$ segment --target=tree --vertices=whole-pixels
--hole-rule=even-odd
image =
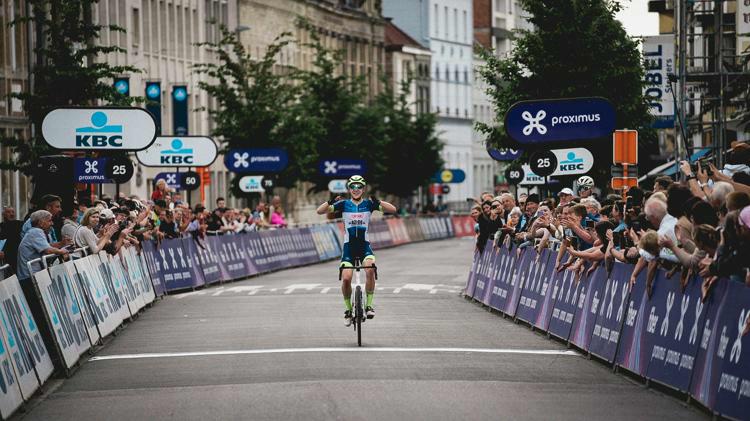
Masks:
[[[34,137],[26,139],[2,138],[0,143],[11,147],[15,153],[13,161],[0,163],[1,168],[22,171],[29,175],[39,156],[56,152],[42,139],[41,126],[44,116],[53,108],[65,106],[92,106],[101,104],[120,105],[129,105],[140,98],[123,96],[112,87],[112,79],[124,73],[136,73],[140,71],[132,66],[113,66],[106,61],[106,54],[125,52],[122,48],[97,44],[101,30],[124,32],[122,28],[112,25],[93,24],[91,16],[93,7],[99,0],[30,0],[34,17],[15,19],[11,25],[33,24],[39,40],[33,50],[36,56],[36,62],[33,67],[34,90],[11,95],[22,100],[34,130]]]
[[[222,143],[224,153],[233,148],[284,148],[290,158],[290,165],[279,175],[278,185],[288,187],[309,175],[312,164],[309,158],[313,151],[312,144],[297,142],[288,136],[291,127],[297,127],[294,114],[290,111],[298,100],[300,89],[293,83],[298,74],[293,68],[285,74],[274,72],[277,57],[284,47],[294,42],[290,33],[282,33],[269,46],[262,57],[254,58],[240,42],[236,33],[221,25],[221,36],[220,41],[201,43],[218,56],[217,62],[196,65],[194,71],[199,74],[205,74],[210,80],[200,82],[199,86],[218,101],[218,109],[208,111],[215,122],[215,129],[210,133]]]
[[[380,191],[402,198],[411,195],[420,186],[426,185],[434,174],[442,168],[443,162],[440,156],[442,145],[435,132],[437,121],[435,114],[429,113],[413,115],[407,98],[412,80],[403,80],[398,93],[394,93],[390,85],[377,97],[377,103],[386,117],[386,128],[385,133],[387,140],[381,161],[387,165],[384,171],[374,174],[374,183]],[[393,168],[405,170],[394,172]]]
[[[520,0],[519,4],[528,14],[534,30],[522,30],[516,34],[515,47],[507,58],[498,58],[488,51],[479,51],[486,64],[481,70],[481,76],[489,85],[488,94],[495,108],[497,126],[477,124],[477,129],[485,134],[487,143],[495,148],[511,146],[502,125],[506,111],[516,102],[522,100],[598,96],[609,98],[616,111],[616,128],[639,128],[639,150],[641,166],[647,167],[651,156],[659,153],[654,131],[649,127],[651,122],[647,102],[643,95],[644,79],[643,61],[636,41],[630,38],[615,17],[621,6],[617,0],[572,0],[563,2],[552,0]],[[606,157],[595,160],[593,174],[599,185],[604,185],[612,162],[605,158],[612,156],[612,142],[607,138],[584,144],[596,157]]]

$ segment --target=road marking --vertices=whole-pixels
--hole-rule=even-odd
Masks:
[[[311,284],[312,283],[308,284],[293,284],[286,287],[285,286],[285,290],[284,294],[290,294],[296,290],[305,290],[310,291],[320,285],[319,283]]]
[[[467,348],[402,348],[396,347],[350,348],[323,347],[319,348],[292,348],[270,349],[240,350],[214,351],[192,352],[158,353],[127,354],[95,356],[88,361],[100,361],[115,360],[161,358],[189,357],[212,356],[243,355],[270,354],[303,353],[362,352],[414,352],[423,353],[427,352],[438,353],[463,353],[541,355],[550,356],[580,356],[581,354],[572,350],[549,350],[515,349]]]
[[[326,294],[331,288],[332,287],[326,287],[322,289],[320,293],[322,294]]]

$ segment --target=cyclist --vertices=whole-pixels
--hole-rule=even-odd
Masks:
[[[342,268],[353,268],[354,257],[360,257],[366,273],[366,317],[371,320],[375,315],[372,305],[375,286],[375,276],[372,267],[375,261],[375,257],[369,243],[367,230],[372,212],[378,210],[384,213],[397,213],[396,207],[390,203],[373,198],[364,199],[366,184],[365,180],[362,176],[354,175],[348,179],[347,186],[351,199],[345,200],[340,197],[321,204],[317,209],[319,215],[341,211],[345,227],[343,250],[340,266]],[[342,291],[346,308],[345,313],[345,326],[350,326],[352,322],[351,283],[353,275],[353,269],[344,269],[342,275]]]
[[[581,199],[591,197],[593,193],[594,181],[591,177],[587,176],[582,176],[577,180],[578,190],[578,195]]]

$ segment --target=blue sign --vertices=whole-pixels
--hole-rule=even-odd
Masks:
[[[148,82],[146,85],[146,94],[147,98],[151,100],[155,100],[160,102],[160,97],[161,91],[159,82]]]
[[[511,161],[515,160],[521,156],[523,152],[523,150],[502,148],[503,149],[487,148],[488,153],[494,160],[499,161]]]
[[[106,177],[106,170],[107,158],[76,158],[74,161],[74,181],[78,183],[95,184],[99,184],[112,183],[112,180]]]
[[[146,82],[146,86],[145,90],[146,96],[148,100],[146,103],[146,109],[153,115],[155,119],[157,124],[157,129],[160,133],[161,121],[161,91],[160,82]]]
[[[334,178],[345,177],[356,175],[361,175],[365,174],[367,170],[365,160],[349,159],[327,159],[319,161],[319,171],[321,175]]]
[[[527,145],[541,145],[552,142],[571,141],[610,137],[615,128],[615,111],[611,103],[602,97],[516,102],[506,113],[505,126],[507,135],[520,144]]]
[[[182,178],[178,172],[163,172],[157,174],[154,178],[154,183],[163,178],[166,181],[167,187],[177,190],[182,190]]]
[[[226,153],[224,158],[225,166],[230,172],[243,173],[277,173],[282,171],[288,166],[288,156],[285,150],[273,148],[275,149],[233,149]]]
[[[173,113],[173,133],[178,136],[184,136],[188,134],[188,95],[186,86],[174,86],[172,94],[173,101],[173,105],[172,109]]]
[[[128,96],[130,95],[130,91],[129,78],[116,78],[114,81],[114,87],[117,92],[123,95]]]
[[[460,169],[446,169],[436,172],[433,176],[433,180],[438,183],[460,183],[464,181],[466,177],[466,175],[464,171]]]

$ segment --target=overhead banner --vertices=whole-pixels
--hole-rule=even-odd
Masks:
[[[180,173],[174,172],[162,172],[157,174],[154,178],[154,184],[159,180],[163,179],[166,183],[168,188],[176,190],[182,190],[183,186],[182,185],[182,177]]]
[[[180,137],[164,136],[162,137],[157,137],[153,144],[148,148],[136,153],[137,158],[140,163],[146,166],[153,167],[201,167],[210,166],[216,159],[218,152],[216,144],[210,137],[188,136]]]
[[[119,78],[115,78],[113,85],[116,91],[120,94],[126,96],[130,96],[130,83],[128,77],[121,77]]]
[[[319,162],[319,173],[326,177],[331,177],[335,178],[340,177],[349,177],[355,175],[363,175],[367,173],[366,163],[364,160],[352,159],[326,159]]]
[[[505,119],[505,129],[509,137],[519,144],[538,146],[550,143],[603,138],[609,138],[615,128],[615,111],[612,105],[607,99],[596,97],[583,98],[559,99],[532,101],[523,101],[513,104],[506,114]]]
[[[224,156],[224,162],[226,167],[230,172],[241,173],[277,173],[282,171],[288,166],[288,156],[285,150],[276,148],[271,149],[230,149]]]
[[[162,124],[161,115],[161,89],[160,82],[146,82],[145,89],[145,95],[147,99],[146,104],[146,110],[153,115],[157,126],[157,132],[160,133]]]
[[[173,86],[172,97],[173,123],[173,133],[178,136],[186,136],[188,133],[188,96],[187,87],[183,85]]]
[[[649,36],[643,37],[643,51],[645,72],[643,93],[648,102],[651,115],[655,118],[652,127],[657,128],[673,128],[675,119],[674,100],[669,80],[667,75],[675,73],[675,63],[674,34],[667,35]]]
[[[156,123],[152,115],[144,109],[138,108],[57,108],[46,114],[42,123],[42,133],[45,140],[52,147],[63,150],[106,150],[135,151],[145,149],[154,141],[157,132]]]
[[[569,149],[564,149],[552,150],[557,159],[557,168],[552,174],[552,176],[559,176],[584,174],[590,171],[594,163],[594,158],[590,151],[584,148],[573,148]]]
[[[502,149],[490,148],[488,146],[487,151],[490,157],[497,161],[503,162],[508,161],[512,161],[519,158],[523,154],[523,150],[504,148]]]

